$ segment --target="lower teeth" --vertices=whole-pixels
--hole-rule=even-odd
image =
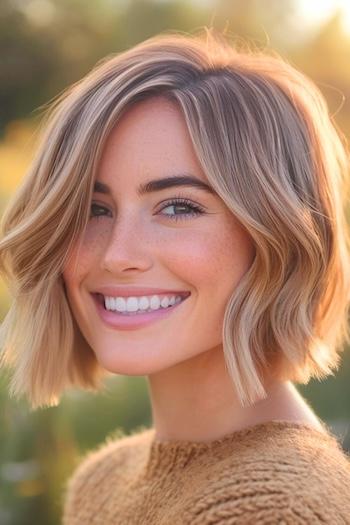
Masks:
[[[163,310],[166,308],[158,308],[160,309],[152,310],[153,309],[145,310],[142,311],[142,310],[134,312],[126,312],[128,311],[122,312],[115,312],[123,315],[135,315],[149,313],[161,310]]]

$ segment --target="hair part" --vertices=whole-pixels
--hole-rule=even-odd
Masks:
[[[347,316],[350,299],[350,243],[345,211],[349,165],[345,140],[332,121],[323,95],[312,82],[276,54],[236,49],[220,35],[205,31],[196,35],[160,34],[101,62],[84,78],[67,89],[50,105],[40,146],[30,168],[6,209],[1,220],[0,268],[13,296],[13,302],[0,328],[1,364],[13,368],[10,395],[27,395],[33,408],[43,405],[57,405],[61,394],[68,385],[91,390],[101,390],[106,374],[76,324],[67,299],[62,272],[72,247],[79,243],[88,221],[94,181],[105,142],[120,118],[133,104],[150,97],[166,97],[181,109],[201,166],[213,188],[251,236],[256,248],[256,257],[227,304],[222,331],[225,363],[242,406],[251,404],[266,396],[263,378],[270,373],[281,379],[307,383],[313,376],[321,380],[339,367],[341,350],[350,339]]]

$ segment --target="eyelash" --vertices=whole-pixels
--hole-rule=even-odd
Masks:
[[[185,198],[179,196],[170,200],[164,204],[160,211],[170,206],[185,206],[192,210],[192,212],[179,215],[175,214],[171,215],[165,215],[172,220],[176,221],[198,216],[206,212],[204,210],[200,205],[196,204],[189,200]],[[109,211],[106,207],[99,204],[93,202],[91,205],[91,210],[95,206],[102,209]],[[90,218],[99,218],[102,217],[98,215],[96,216],[91,214]]]
[[[185,206],[189,208],[192,212],[179,215],[174,214],[166,216],[175,221],[185,219],[189,217],[195,217],[205,213],[204,209],[200,205],[196,204],[189,200],[185,198],[179,196],[168,201],[163,207],[160,211],[170,206]]]

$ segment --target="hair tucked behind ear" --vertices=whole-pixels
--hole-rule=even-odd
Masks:
[[[265,396],[264,377],[268,375],[305,383],[312,377],[324,378],[339,366],[341,350],[350,339],[347,318],[350,296],[350,240],[344,211],[347,193],[348,157],[345,142],[332,122],[323,96],[313,83],[276,55],[235,49],[223,38],[206,32],[193,36],[167,33],[153,37],[127,51],[101,61],[86,77],[66,90],[52,103],[39,149],[32,165],[4,213],[1,224],[0,268],[13,296],[13,302],[0,330],[2,364],[12,367],[11,395],[26,394],[33,407],[58,404],[60,393],[69,385],[92,389],[103,388],[102,379],[106,374],[77,327],[66,296],[62,272],[72,247],[77,244],[87,224],[94,178],[106,139],[122,114],[133,104],[148,97],[163,96],[176,103],[183,113],[199,160],[211,185],[252,237],[256,250],[255,259],[235,290],[227,306],[223,329],[223,346],[227,367],[242,405],[252,403]]]

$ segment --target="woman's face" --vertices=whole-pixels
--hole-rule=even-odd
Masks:
[[[197,160],[183,116],[175,105],[161,97],[140,102],[126,112],[110,135],[103,153],[96,180],[109,188],[109,193],[97,191],[93,196],[90,221],[82,239],[80,250],[74,249],[63,273],[68,298],[74,316],[83,335],[93,350],[101,366],[110,372],[131,375],[150,375],[210,351],[222,349],[222,330],[225,307],[234,289],[253,261],[255,251],[251,239],[218,196],[198,187],[173,185],[156,191],[138,192],[139,188],[149,182],[177,176],[190,176],[210,186]],[[105,310],[102,295],[116,297],[142,295],[151,296],[155,294],[134,290],[141,287],[162,289],[158,300],[174,297],[174,291],[190,293],[186,299],[167,310],[155,310],[146,315],[137,313],[124,314]],[[157,308],[157,299],[153,299],[152,307]],[[169,202],[181,198],[187,202]]]

